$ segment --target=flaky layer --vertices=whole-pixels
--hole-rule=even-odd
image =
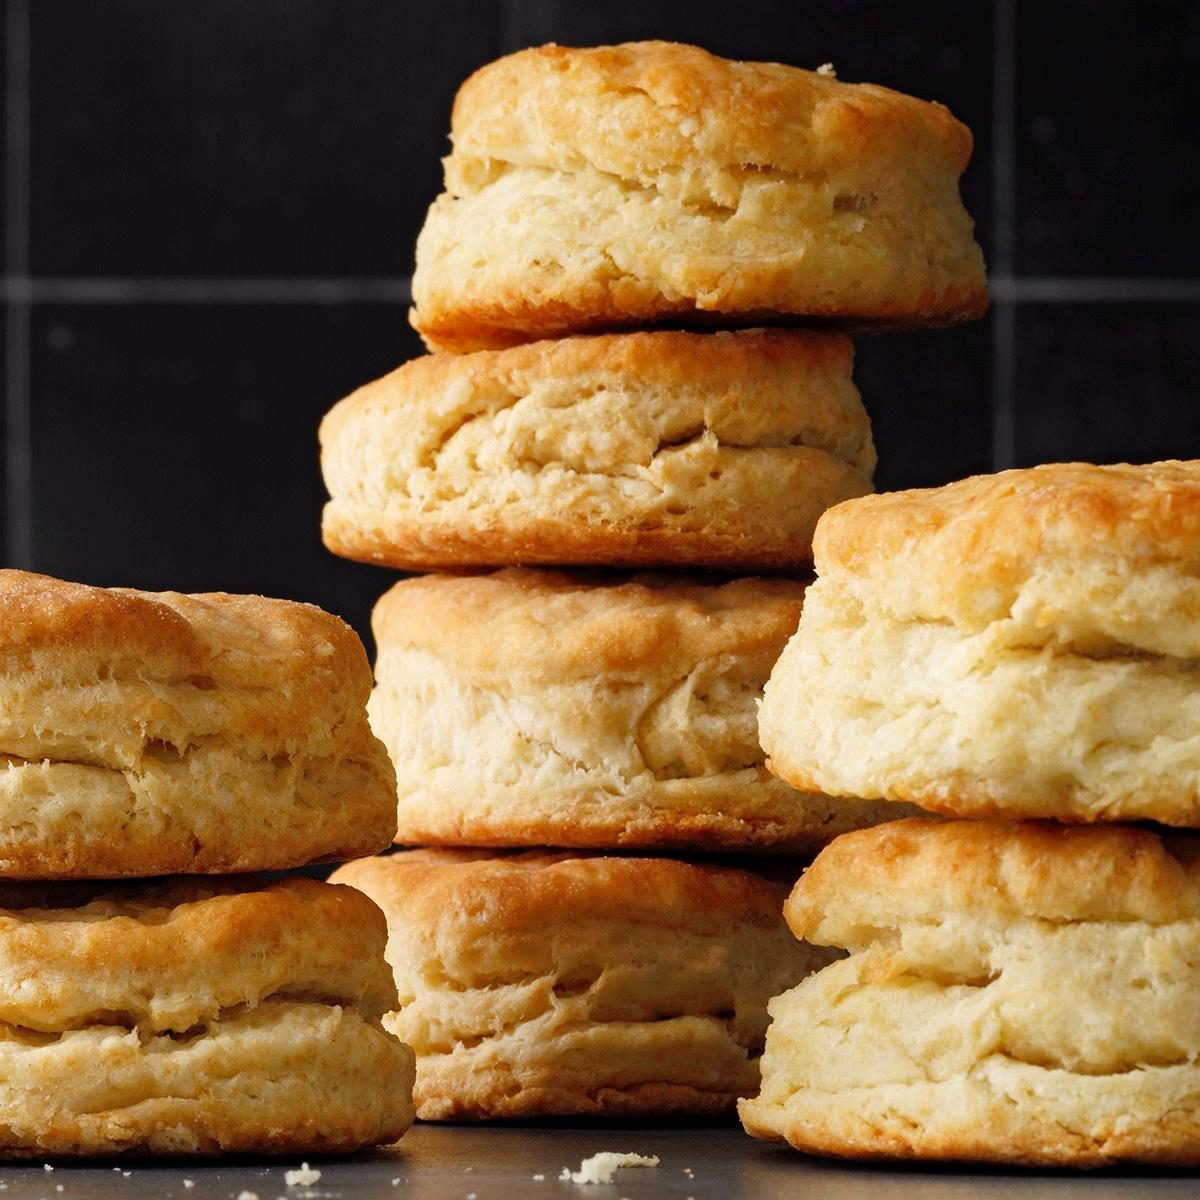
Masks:
[[[355,1012],[323,1004],[273,1001],[175,1036],[153,1036],[114,1024],[97,1024],[55,1035],[0,1025],[0,1157],[14,1158],[125,1153],[171,1154],[343,1152],[396,1140],[412,1122],[413,1057],[410,1049]]]
[[[378,909],[353,889],[299,879],[266,884],[242,878],[216,881],[178,880],[163,884],[99,885],[25,890],[13,884],[0,897],[0,1024],[49,1035],[96,1025],[124,1025],[145,1035],[182,1034],[239,1010],[281,1000],[342,1005],[373,1021],[395,1007],[395,989],[383,957],[387,927]]]
[[[966,479],[945,487],[891,493],[842,505],[823,518],[815,543],[818,573],[837,589],[894,621],[946,621],[966,635],[989,629],[1015,646],[1064,645],[1086,654],[1151,653],[1191,659],[1200,655],[1200,461],[1129,465],[1053,464]]]
[[[219,751],[197,750],[176,761],[145,760],[140,770],[123,772],[65,762],[23,760],[0,755],[0,875],[12,879],[135,878],[171,873],[220,873],[284,869],[314,862],[345,860],[376,851],[395,826],[395,807],[391,792],[392,769],[381,744],[364,761],[310,759],[303,767],[266,760],[250,764]]]
[[[1200,921],[1192,919],[1155,927],[1142,922],[1051,922],[1016,918],[1002,926],[980,924],[971,914],[952,914],[942,922],[910,923],[845,961],[833,964],[772,1003],[761,1094],[740,1107],[747,1129],[756,1136],[784,1138],[800,1149],[843,1156],[983,1159],[1045,1165],[1100,1166],[1119,1161],[1200,1162],[1200,1012],[1193,1000],[1199,980]]]
[[[760,733],[771,769],[795,786],[840,795],[907,801],[956,815],[1001,815],[1085,821],[1147,819],[1185,826],[1200,825],[1200,667],[1195,659],[1153,654],[1128,646],[1099,648],[1058,641],[1030,645],[1003,620],[971,632],[946,621],[896,619],[890,610],[847,589],[837,572],[823,576],[809,589],[801,626],[774,668],[760,713]]]
[[[890,807],[799,794],[766,772],[757,734],[756,709],[763,681],[799,617],[805,587],[801,582],[745,579],[721,583],[671,576],[608,576],[522,570],[466,579],[429,576],[400,582],[379,602],[374,617],[378,656],[370,718],[396,764],[399,798],[398,840],[408,844],[622,846],[793,850],[818,844],[848,829],[900,814]]]
[[[88,587],[16,571],[0,571],[0,873],[18,877],[81,877],[281,867],[377,849],[391,833],[392,773],[385,752],[369,730],[365,709],[371,676],[361,644],[344,622],[311,606],[246,596],[158,594]]]
[[[982,259],[958,193],[958,179],[970,155],[971,135],[944,108],[869,85],[846,85],[832,78],[780,65],[730,62],[693,47],[656,42],[580,50],[549,46],[523,51],[481,69],[464,85],[455,103],[445,193],[433,204],[418,242],[413,321],[431,347],[460,351],[585,330],[637,326],[665,318],[753,321],[781,314],[849,318],[861,323],[935,323],[978,316],[987,302]]]
[[[417,1105],[423,1119],[482,1118],[561,1114],[717,1112],[755,1088],[767,998],[829,957],[790,938],[778,914],[785,889],[747,872],[657,859],[585,858],[548,854],[491,857],[479,851],[415,851],[341,867],[335,878],[362,888],[385,909],[389,922],[389,959],[395,971],[402,1004],[390,1024],[418,1053]]]
[[[325,543],[337,553],[418,569],[523,563],[638,564],[658,562],[737,567],[803,565],[808,561],[814,522],[830,504],[869,491],[875,456],[865,412],[850,378],[850,343],[833,335],[749,331],[738,334],[647,333],[546,342],[502,352],[419,358],[339,403],[321,424],[322,467],[331,496],[324,518]]]

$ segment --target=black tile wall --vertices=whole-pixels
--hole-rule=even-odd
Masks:
[[[990,327],[984,322],[956,329],[858,339],[856,351],[855,377],[872,421],[873,432],[880,458],[874,481],[879,490],[940,485],[967,474],[987,471],[991,467],[989,442],[991,370]]]
[[[31,159],[25,164],[17,125],[0,109],[9,184],[32,194],[32,240],[11,224],[17,259],[5,263],[7,358],[0,354],[6,422],[13,422],[12,461],[31,461],[30,512],[0,557],[70,577],[143,586],[258,590],[311,599],[347,616],[365,633],[367,612],[392,576],[335,559],[320,548],[316,423],[338,395],[419,350],[399,304],[364,303],[364,298],[403,293],[418,224],[438,188],[452,93],[465,74],[497,53],[549,40],[581,44],[649,37],[696,41],[721,54],[813,65],[832,60],[844,80],[868,79],[945,102],[977,135],[963,191],[995,268],[996,312],[985,322],[952,330],[859,341],[858,380],[874,421],[881,488],[928,485],[1011,462],[1200,455],[1194,390],[1200,374],[1200,275],[1195,124],[1200,10],[1191,0],[980,0],[839,0],[838,4],[655,0],[577,3],[572,0],[209,0],[204,5],[138,0],[7,0],[7,27],[32,37],[28,56],[0,23],[0,63],[16,62],[15,95],[31,108]],[[27,397],[33,414],[30,446],[19,429]],[[314,282],[327,281],[330,304],[314,304]],[[155,303],[129,303],[140,287]],[[31,398],[22,384],[31,357]]]
[[[1018,313],[1017,339],[1021,347],[1017,376],[1017,458],[1021,465],[1067,459],[1140,462],[1166,458],[1200,458],[1200,408],[1195,401],[1200,372],[1200,303],[1181,304],[1026,305]]]
[[[316,432],[321,416],[341,396],[416,352],[416,340],[396,306],[44,306],[37,311],[33,332],[35,569],[106,585],[264,593],[314,601],[365,628],[370,606],[388,585],[389,572],[337,561],[320,546],[319,519],[325,495],[318,468]]]
[[[437,192],[452,95],[459,80],[498,51],[495,7],[469,0],[372,4],[369,0],[208,0],[201,4],[122,0],[92,6],[73,0],[39,0],[32,6],[34,266],[41,273],[73,275],[362,275],[408,273],[413,242],[427,206]]]
[[[1040,0],[1017,5],[1017,264],[1020,272],[1037,275],[1147,275],[1194,276],[1200,273],[1200,179],[1195,168],[1195,122],[1200,109],[1200,4],[1165,0],[1098,4],[1093,0]]]

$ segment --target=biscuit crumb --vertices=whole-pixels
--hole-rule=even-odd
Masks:
[[[656,1167],[660,1164],[657,1156],[646,1156],[630,1153],[600,1152],[582,1161],[579,1172],[572,1172],[565,1166],[559,1178],[564,1181],[568,1180],[577,1184],[608,1184],[612,1182],[617,1170],[624,1167]]]
[[[54,1170],[54,1166],[48,1163],[43,1166],[44,1171],[49,1172]]]
[[[817,68],[817,74],[832,78],[837,78],[836,70],[833,64],[828,62],[821,65]]]
[[[309,1186],[318,1182],[321,1177],[321,1171],[310,1167],[307,1162],[302,1162],[300,1168],[286,1171],[284,1177],[285,1183],[288,1187],[299,1186]]]
[[[238,1194],[236,1200],[259,1200],[258,1194],[247,1190],[244,1190]]]
[[[545,1174],[534,1174],[531,1178],[535,1181],[545,1181]]]

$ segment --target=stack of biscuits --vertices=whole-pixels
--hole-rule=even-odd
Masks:
[[[386,923],[377,909],[355,890],[301,878],[273,882],[242,874],[368,854],[386,845],[395,827],[392,773],[384,749],[371,734],[364,709],[371,678],[361,642],[342,622],[311,606],[248,596],[157,594],[82,586],[12,570],[0,572],[0,1127],[0,1157],[351,1150],[396,1139],[412,1121],[413,1054],[380,1024],[397,995],[385,958]]]
[[[850,953],[773,1002],[760,1095],[741,1106],[748,1130],[807,1150],[844,1156],[978,1159],[1039,1165],[1100,1166],[1122,1161],[1200,1165],[1200,835],[1200,762],[1200,461],[1140,465],[1055,464],[849,502],[824,516],[816,535],[817,582],[810,588],[801,625],[770,678],[761,712],[761,735],[774,770],[798,787],[920,805],[950,819],[914,818],[848,834],[822,852],[788,899],[787,918],[797,936]]]
[[[344,556],[427,575],[399,581],[375,607],[376,682],[369,713],[398,771],[400,853],[349,865],[334,877],[362,888],[385,909],[401,1005],[390,1024],[417,1052],[416,1110],[422,1118],[719,1113],[756,1088],[769,999],[833,957],[790,937],[780,912],[799,859],[841,833],[899,815],[888,801],[845,801],[789,786],[766,770],[756,713],[768,673],[800,619],[817,520],[833,504],[870,493],[875,454],[844,328],[916,327],[978,317],[988,303],[983,264],[957,190],[972,138],[945,109],[874,86],[841,84],[830,72],[722,60],[690,46],[647,43],[593,49],[537,48],[489,64],[464,84],[455,103],[445,185],[418,240],[412,320],[431,352],[342,400],[321,425],[325,544]]]

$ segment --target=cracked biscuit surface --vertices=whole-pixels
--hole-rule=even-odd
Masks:
[[[741,1104],[742,1121],[754,1136],[786,1140],[800,1150],[854,1158],[974,1159],[1035,1165],[1100,1167],[1127,1161],[1187,1165],[1200,1164],[1200,909],[1200,838],[1190,833],[1157,834],[1121,826],[1086,827],[911,819],[844,836],[824,851],[794,889],[784,911],[796,936],[852,952],[772,1002],[760,1095]]]
[[[482,68],[463,85],[455,101],[444,191],[430,208],[417,245],[412,321],[431,349],[465,351],[572,333],[636,327],[664,320],[731,325],[800,317],[838,320],[865,327],[938,324],[978,317],[988,306],[983,260],[957,186],[972,149],[971,133],[944,108],[871,84],[845,84],[830,75],[774,64],[729,61],[687,45],[648,42],[582,49],[550,45],[521,51]]]
[[[179,879],[158,883],[9,884],[0,889],[0,1157],[153,1153],[343,1151],[397,1139],[412,1121],[413,1052],[383,1029],[380,1018],[395,1006],[396,990],[383,954],[387,928],[378,908],[352,889],[299,879],[266,884],[244,877],[214,880]]]
[[[818,580],[808,591],[803,619],[766,686],[759,727],[770,767],[794,785],[835,794],[904,801],[953,815],[996,815],[1081,821],[1149,819],[1187,827],[1200,821],[1200,462],[1167,462],[1139,465],[1054,464],[968,479],[942,488],[885,494],[840,505],[822,518],[815,539]]]
[[[762,685],[800,615],[805,584],[785,579],[722,579],[511,569],[475,578],[427,576],[400,581],[379,601],[372,619],[379,653],[369,714],[396,767],[399,799],[398,841],[408,844],[605,847],[788,851],[812,848],[848,829],[900,815],[897,806],[799,793],[766,771],[757,736],[756,711]]]
[[[370,732],[365,707],[371,676],[361,642],[343,622],[313,606],[253,596],[189,595],[96,588],[8,569],[0,572],[0,876],[33,879],[100,878],[275,869],[369,853],[387,844],[394,829],[394,777],[384,749]]]
[[[735,569],[794,569],[811,563],[811,535],[817,519],[832,503],[870,491],[875,459],[868,418],[851,379],[852,345],[842,335],[760,330],[709,334],[662,332],[573,338],[463,356],[436,355],[415,359],[339,403],[321,426],[322,468],[331,497],[322,521],[326,546],[340,555],[415,570],[512,565],[691,565]]]
[[[417,1052],[416,1106],[419,1117],[432,1120],[485,1119],[563,1115],[622,1116],[723,1113],[756,1088],[767,999],[831,957],[790,937],[780,915],[787,887],[741,869],[650,858],[597,857],[545,852],[506,855],[477,850],[413,850],[345,865],[333,878],[364,890],[388,914],[388,953],[400,995],[400,1009],[386,1023]]]

